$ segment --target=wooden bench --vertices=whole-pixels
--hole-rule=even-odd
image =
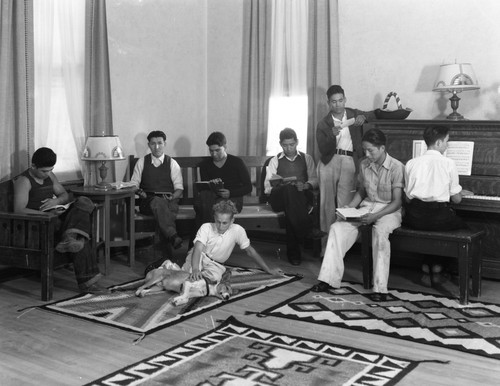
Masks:
[[[468,304],[469,288],[469,280],[472,272],[472,285],[471,296],[480,297],[482,260],[481,245],[485,232],[481,230],[470,230],[466,229],[451,231],[421,231],[400,227],[390,235],[391,250],[447,257],[458,258],[460,303],[464,305]],[[371,288],[372,284],[371,226],[360,227],[362,248],[363,282],[365,290]]]
[[[52,300],[53,292],[54,271],[55,267],[62,266],[70,262],[68,255],[55,252],[54,235],[56,230],[57,216],[53,214],[42,215],[32,214],[19,214],[13,213],[13,185],[12,180],[0,183],[0,265],[4,265],[24,269],[40,271],[41,277],[41,300],[46,301]],[[96,218],[92,215],[92,236],[96,228]],[[92,240],[95,251],[95,236]]]
[[[279,229],[284,227],[284,212],[277,213],[272,211],[271,207],[266,203],[267,199],[263,191],[262,170],[264,164],[270,156],[241,156],[241,157],[248,169],[252,183],[253,188],[250,194],[244,196],[244,204],[242,212],[235,216],[235,222],[247,229]],[[193,206],[196,192],[194,182],[200,181],[199,168],[199,164],[210,157],[173,157],[181,167],[183,179],[184,189],[183,195],[179,202],[179,212],[177,216],[177,224],[180,229],[179,233],[185,235],[192,231],[194,226],[195,213]],[[153,216],[146,216],[136,212],[136,231],[140,234],[147,235],[154,232],[155,226]],[[132,175],[135,164],[138,159],[132,155],[129,159],[128,177]]]

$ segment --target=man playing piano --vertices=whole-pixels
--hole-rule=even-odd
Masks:
[[[405,215],[403,219],[403,225],[418,230],[440,231],[467,228],[466,223],[458,216],[450,205],[450,200],[454,203],[460,203],[463,196],[474,194],[469,191],[463,190],[459,183],[458,171],[454,161],[444,155],[448,145],[449,130],[446,126],[428,126],[424,132],[423,137],[427,146],[427,150],[423,155],[408,161],[405,167],[405,194],[406,198]],[[433,273],[439,273],[442,269],[439,264],[434,264],[431,269]],[[425,263],[423,267],[424,272],[429,272],[429,266]]]

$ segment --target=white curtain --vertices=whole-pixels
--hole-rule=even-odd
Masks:
[[[47,146],[53,149],[59,157],[54,170],[60,180],[82,179],[80,155],[84,145],[85,137],[83,110],[84,110],[84,66],[85,32],[85,0],[35,0],[34,5],[35,67],[35,147]]]
[[[271,155],[277,154],[281,149],[279,142],[279,132],[286,127],[290,127],[296,131],[299,139],[299,148],[302,152],[307,150],[308,103],[307,90],[307,55],[308,33],[308,0],[272,0],[271,47],[271,94],[269,102],[269,115],[266,154]]]

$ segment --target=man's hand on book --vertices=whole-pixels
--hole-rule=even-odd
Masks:
[[[57,198],[49,198],[51,199],[46,199],[42,201],[42,204],[39,209],[41,211],[43,211],[56,206],[58,203]]]

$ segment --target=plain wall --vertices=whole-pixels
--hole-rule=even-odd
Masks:
[[[228,152],[245,156],[246,129],[241,118],[246,107],[242,105],[242,95],[247,92],[243,68],[247,47],[244,25],[248,16],[248,0],[107,0],[107,9],[113,108],[114,132],[119,135],[126,153],[141,156],[147,153],[146,136],[150,130],[163,129],[167,132],[167,153],[174,156],[208,155],[205,142],[209,132],[223,131],[228,139]],[[492,0],[339,0],[340,58],[340,83],[346,90],[349,106],[364,109],[380,108],[388,92],[397,91],[404,105],[413,109],[409,119],[439,119],[451,113],[449,95],[431,91],[439,65],[455,61],[472,63],[481,86],[481,90],[461,93],[459,112],[469,119],[500,120],[500,22],[500,2]]]
[[[340,59],[341,81],[347,94],[349,105],[363,109],[381,108],[387,94],[391,91],[397,91],[404,106],[414,109],[408,119],[442,119],[452,112],[449,100],[450,94],[431,91],[440,65],[457,62],[471,63],[481,86],[481,90],[459,93],[461,99],[458,111],[468,119],[500,120],[500,2],[492,0],[376,0],[339,0],[340,26]],[[395,109],[395,103],[392,99],[390,107]]]

